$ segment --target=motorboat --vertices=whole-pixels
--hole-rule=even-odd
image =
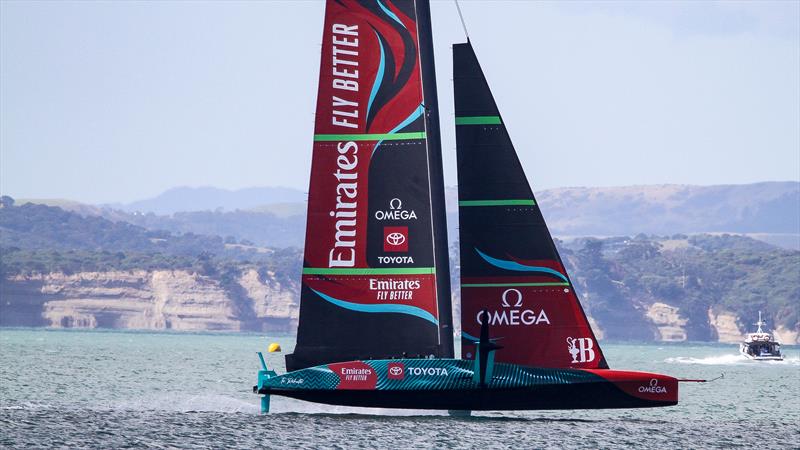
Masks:
[[[783,356],[780,349],[780,343],[777,341],[772,333],[763,331],[763,327],[767,324],[762,319],[761,313],[759,310],[759,320],[755,325],[758,327],[756,332],[747,334],[744,341],[740,345],[740,352],[746,357],[753,360],[762,360],[783,361]]]

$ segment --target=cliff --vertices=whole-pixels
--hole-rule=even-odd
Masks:
[[[96,216],[84,216],[55,207],[27,204],[18,207],[8,200],[0,210],[0,325],[195,330],[254,330],[272,332],[294,332],[298,319],[298,294],[303,255],[299,248],[267,248],[225,237],[153,230]],[[556,242],[578,295],[598,335],[610,340],[711,341],[738,341],[761,311],[784,343],[796,343],[800,334],[800,251],[785,250],[739,235],[648,236],[641,234],[632,237],[584,238]],[[451,246],[451,277],[454,287],[454,316],[458,318],[458,245]]]
[[[82,272],[69,275],[58,273],[9,277],[0,286],[0,326],[38,326],[64,328],[109,328],[196,331],[257,331],[279,333],[293,333],[297,327],[299,308],[299,286],[281,284],[270,271],[262,275],[256,269],[245,269],[227,282],[184,270]],[[638,314],[628,326],[639,328],[639,339],[674,342],[687,340],[691,333],[688,319],[680,307],[660,302],[656,302],[637,310]],[[747,330],[739,324],[750,322],[749,318],[742,318],[730,312],[715,313],[709,309],[707,319],[715,341],[732,343],[740,341]],[[779,326],[774,332],[783,344],[800,344],[800,332]],[[620,330],[611,330],[591,316],[590,321],[598,336],[620,336]],[[458,298],[454,294],[454,316],[459,317]],[[593,306],[591,295],[583,301],[590,312]]]
[[[182,270],[84,272],[68,275],[61,273],[10,277],[0,285],[0,325],[96,328],[113,328],[196,331],[217,330],[234,331],[251,330],[269,332],[293,332],[296,327],[299,307],[296,286],[282,286],[270,272],[262,277],[255,269],[242,271],[237,278],[226,283],[213,278]]]

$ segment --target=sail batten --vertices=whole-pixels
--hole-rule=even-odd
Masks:
[[[502,124],[501,118],[498,116],[461,116],[455,118],[455,125],[498,125]]]
[[[502,339],[503,348],[496,351],[496,361],[539,367],[607,368],[607,364],[553,241],[471,45],[467,43],[453,45],[458,174],[460,250],[461,262],[462,336],[477,336],[486,320],[491,326],[493,339]],[[463,340],[462,358],[475,359],[475,342],[472,338]]]

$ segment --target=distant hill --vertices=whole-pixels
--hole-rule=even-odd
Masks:
[[[595,188],[562,188],[542,191],[537,198],[554,233],[562,235],[623,235],[639,233],[656,234],[715,232],[758,233],[800,233],[800,182],[766,182],[743,185],[691,186],[685,185],[662,185]]]
[[[535,193],[553,235],[564,238],[588,236],[600,237],[643,234],[658,235],[709,233],[730,233],[741,234],[785,248],[800,249],[800,182],[766,182],[742,185],[697,186],[683,185],[656,185],[613,187],[577,187],[545,190]],[[285,188],[255,188],[233,191],[211,188],[175,188],[156,197],[115,208],[87,205],[63,200],[31,201],[60,207],[84,215],[100,215],[113,221],[123,221],[153,230],[165,230],[178,233],[212,234],[265,246],[285,247],[302,246],[305,234],[305,193]],[[448,187],[446,191],[449,239],[454,242],[458,237],[457,187]]]
[[[255,208],[266,204],[281,203],[296,203],[305,201],[306,195],[301,191],[295,189],[280,187],[258,187],[235,190],[228,190],[211,187],[178,187],[169,190],[153,198],[120,205],[107,205],[114,208],[129,212],[153,213],[163,215],[169,215],[177,212],[226,210],[247,209]]]

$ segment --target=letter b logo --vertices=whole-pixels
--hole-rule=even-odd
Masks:
[[[596,354],[593,348],[595,344],[591,338],[569,338],[567,338],[568,350],[572,358],[572,363],[582,363],[594,361]]]

